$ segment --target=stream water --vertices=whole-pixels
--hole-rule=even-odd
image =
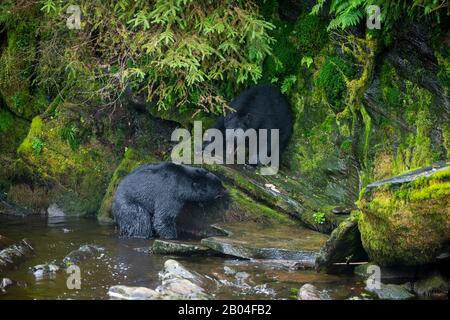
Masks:
[[[338,276],[319,274],[311,270],[291,271],[246,260],[218,257],[172,257],[149,254],[147,249],[151,246],[152,240],[119,239],[113,226],[100,225],[94,219],[78,218],[47,218],[35,217],[19,218],[0,215],[0,234],[16,242],[24,238],[29,239],[37,253],[13,270],[0,275],[18,282],[16,286],[9,288],[5,294],[0,294],[0,299],[109,299],[107,293],[110,286],[121,284],[131,286],[142,286],[154,288],[160,284],[158,273],[162,270],[164,262],[169,258],[176,259],[188,269],[212,277],[225,280],[223,285],[205,289],[210,292],[218,299],[293,299],[294,291],[306,283],[312,283],[319,289],[325,289],[333,299],[343,299],[362,295],[364,284],[360,279],[350,275],[342,275]],[[93,258],[78,263],[81,270],[81,289],[68,289],[66,282],[69,275],[62,271],[50,278],[36,279],[31,270],[33,266],[45,263],[59,262],[69,253],[85,244],[95,244],[105,249]],[[235,273],[230,276],[230,269]]]

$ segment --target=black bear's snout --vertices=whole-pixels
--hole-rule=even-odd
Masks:
[[[227,195],[229,192],[225,187],[221,187],[221,188],[217,196],[215,197],[216,199],[221,198]]]

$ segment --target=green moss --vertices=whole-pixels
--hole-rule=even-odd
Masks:
[[[234,188],[231,188],[230,195],[234,202],[237,208],[238,214],[242,217],[246,219],[252,219],[258,221],[271,222],[275,222],[287,224],[294,224],[293,220],[289,219],[286,214],[280,213],[262,204],[255,201],[240,191]]]
[[[299,51],[295,46],[292,40],[289,36],[294,28],[294,24],[284,21],[274,21],[275,29],[269,34],[276,40],[276,44],[273,47],[273,53],[264,60],[263,80],[267,82],[272,82],[281,84],[284,78],[290,75],[295,74],[301,59],[300,56]]]
[[[325,46],[328,41],[328,34],[326,30],[327,22],[323,20],[318,16],[305,13],[299,17],[295,25],[291,36],[294,38],[293,41],[303,56],[309,56],[314,57]]]
[[[20,146],[19,145],[18,152],[20,154],[24,154],[31,153],[33,150],[33,140],[36,139],[40,139],[42,133],[43,127],[43,122],[41,117],[37,116],[32,120],[28,135],[24,140]]]
[[[44,120],[40,117],[34,117],[27,136],[17,150],[19,157],[32,171],[32,179],[28,178],[34,184],[47,186],[48,202],[57,203],[66,213],[80,215],[96,213],[99,207],[116,161],[111,150],[93,138],[83,143],[77,150],[73,150],[65,141],[61,140],[60,131],[67,119],[69,106],[60,105],[60,109],[64,111],[57,118]],[[20,204],[22,199],[14,199]]]
[[[12,112],[19,116],[29,119],[45,110],[46,100],[42,98],[44,94],[33,94],[31,87],[32,76],[35,71],[36,43],[36,24],[37,20],[33,17],[33,10],[30,10],[21,20],[16,22],[13,29],[6,29],[7,39],[6,48],[0,56],[0,94],[3,95],[6,105]]]
[[[415,265],[433,262],[437,254],[439,254],[449,240],[450,228],[448,217],[450,213],[450,194],[449,169],[436,173],[429,177],[418,179],[413,182],[404,184],[400,187],[395,187],[388,185],[365,193],[359,202],[362,213],[359,223],[363,244],[372,260],[383,265]]]
[[[315,79],[316,86],[322,93],[325,100],[335,111],[340,112],[344,110],[343,98],[347,88],[346,79],[353,77],[354,72],[350,66],[345,61],[338,57],[329,57],[322,66]]]

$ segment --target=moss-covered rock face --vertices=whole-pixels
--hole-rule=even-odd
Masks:
[[[29,126],[29,122],[16,116],[4,107],[2,105],[1,96],[0,99],[0,175],[0,194],[8,189],[10,185],[10,180],[15,173],[13,169],[16,156],[16,150],[27,134]]]
[[[84,119],[82,114],[78,112],[76,106],[65,105],[61,107],[62,112],[54,117],[46,119],[39,117],[33,119],[28,134],[17,150],[19,157],[17,164],[27,173],[19,179],[14,179],[15,184],[11,187],[8,193],[8,199],[12,202],[26,207],[34,212],[44,212],[51,203],[56,203],[68,214],[95,214],[99,207],[110,177],[114,169],[116,161],[113,150],[103,144],[94,136],[89,134],[83,135],[83,124],[89,119]]]
[[[440,254],[448,252],[450,240],[450,163],[437,168],[429,167],[411,172],[391,179],[369,185],[362,194],[359,203],[362,213],[359,221],[362,243],[371,260],[382,265],[420,265],[434,262]]]
[[[0,93],[4,98],[6,107],[13,113],[22,118],[30,119],[34,116],[45,110],[47,103],[45,95],[42,91],[32,88],[32,82],[36,72],[37,50],[36,31],[38,23],[36,17],[39,12],[34,5],[15,14],[22,17],[13,23],[14,28],[6,28],[4,35],[5,39],[5,48],[0,49]]]

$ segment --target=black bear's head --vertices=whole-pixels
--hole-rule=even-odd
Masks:
[[[189,173],[190,179],[190,187],[188,190],[184,190],[182,197],[187,201],[198,201],[200,202],[209,201],[223,197],[227,193],[227,189],[223,185],[220,179],[215,175],[202,168],[192,168]]]
[[[252,127],[251,124],[251,115],[249,114],[243,114],[239,112],[234,112],[227,116],[224,120],[224,124],[226,129],[241,129],[245,131],[250,128]]]

